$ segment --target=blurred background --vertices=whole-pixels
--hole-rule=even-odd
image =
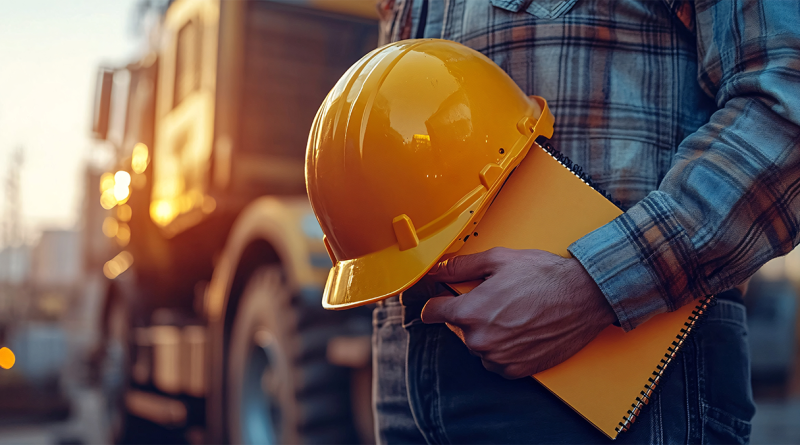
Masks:
[[[378,19],[374,0],[221,1],[217,0],[32,0],[0,3],[0,204],[0,345],[16,354],[12,368],[0,370],[0,443],[371,443],[369,309],[326,313],[319,304],[330,261],[305,196],[303,165],[308,128],[325,95],[349,66],[377,45]],[[753,443],[800,443],[800,355],[797,326],[800,252],[770,262],[755,276],[745,300],[748,305],[754,391],[758,406],[752,437]]]

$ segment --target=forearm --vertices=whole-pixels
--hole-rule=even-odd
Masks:
[[[800,12],[788,2],[743,2],[739,5],[708,2],[698,6],[698,50],[701,71],[698,77],[704,88],[716,98],[719,109],[707,124],[680,143],[671,168],[658,189],[617,219],[574,243],[569,250],[584,265],[613,307],[622,326],[628,331],[657,313],[672,310],[698,297],[716,293],[736,285],[751,275],[768,260],[789,252],[800,238],[800,48],[800,33],[796,28]],[[730,11],[752,14],[745,20],[732,20]]]
[[[771,258],[787,253],[798,241],[800,206],[800,127],[794,123],[779,120],[762,104],[744,99],[732,101],[707,124],[682,144],[673,167],[658,189],[617,219],[574,243],[569,249],[589,272],[612,305],[622,326],[628,331],[655,314],[675,309],[698,297],[719,292],[739,284]]]

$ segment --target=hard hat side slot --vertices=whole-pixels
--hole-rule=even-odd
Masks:
[[[401,251],[410,249],[419,245],[419,239],[418,237],[412,221],[406,214],[401,214],[393,219],[392,223],[395,234]]]
[[[491,163],[484,166],[480,173],[480,181],[482,185],[487,189],[485,190],[490,190],[492,186],[503,173],[503,168],[496,164]]]

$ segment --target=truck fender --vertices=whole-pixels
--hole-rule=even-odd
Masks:
[[[243,210],[233,226],[225,246],[217,261],[205,299],[205,310],[210,324],[224,319],[229,305],[227,300],[244,251],[256,241],[266,242],[273,250],[284,269],[289,286],[293,291],[298,292],[307,286],[321,286],[309,261],[308,239],[302,231],[300,220],[312,210],[306,198],[284,199],[269,197],[263,197],[256,200]]]
[[[221,443],[225,438],[224,385],[225,361],[227,357],[225,347],[238,301],[238,295],[231,301],[232,291],[236,292],[235,286],[243,286],[248,277],[251,259],[245,257],[255,250],[264,256],[259,260],[280,263],[285,273],[287,283],[293,292],[301,292],[308,289],[319,289],[317,295],[321,296],[321,283],[309,260],[309,248],[315,241],[323,249],[321,240],[309,240],[301,226],[301,220],[312,212],[306,197],[290,198],[262,197],[254,201],[243,210],[233,225],[224,248],[216,262],[212,276],[204,298],[204,308],[208,323],[207,352],[207,432],[210,443]]]

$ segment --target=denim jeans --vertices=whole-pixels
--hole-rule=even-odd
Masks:
[[[376,437],[380,444],[451,443],[613,443],[532,378],[508,380],[484,369],[479,358],[470,354],[461,341],[444,324],[424,325],[419,318],[419,307],[405,306],[395,297],[380,303],[373,313],[374,391]],[[669,369],[656,394],[629,431],[620,434],[615,443],[748,443],[751,419],[755,409],[752,398],[745,310],[741,303],[720,299],[689,338]]]

